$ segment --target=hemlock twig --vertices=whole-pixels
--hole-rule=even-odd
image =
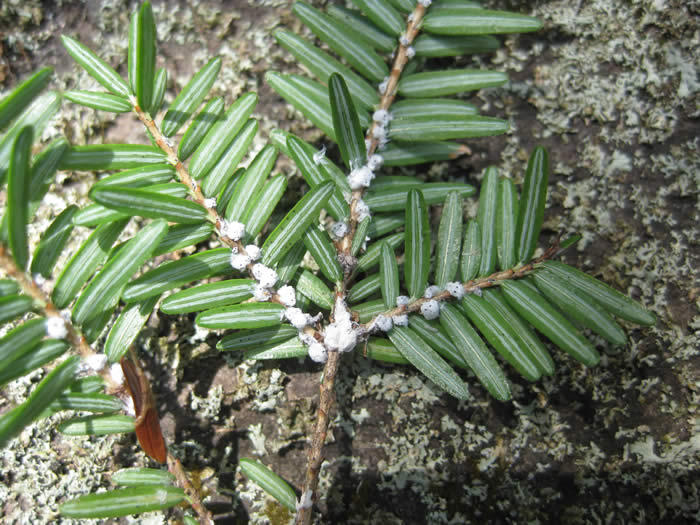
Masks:
[[[302,502],[307,494],[313,502],[318,499],[317,490],[321,466],[323,459],[322,450],[328,430],[330,412],[333,404],[336,377],[341,358],[340,352],[330,351],[324,367],[323,378],[321,383],[317,423],[311,443],[302,493]],[[400,77],[409,59],[407,52],[418,33],[420,23],[427,9],[419,2],[409,19],[405,33],[399,41],[399,45],[385,90],[381,95],[379,109],[388,111],[394,100]],[[356,261],[349,255],[358,224],[356,208],[364,193],[364,188],[352,192],[350,206],[351,214],[349,224],[349,232],[340,243],[340,252],[345,255],[347,260]],[[312,508],[300,505],[295,520],[295,525],[307,525],[311,522]],[[375,152],[379,144],[379,139],[375,137],[373,131],[377,123],[373,122],[365,136],[369,140],[368,157]],[[345,299],[347,283],[344,282],[336,292],[336,296]],[[352,274],[352,268],[346,270],[346,275]]]

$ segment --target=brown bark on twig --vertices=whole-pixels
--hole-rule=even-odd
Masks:
[[[395,98],[400,77],[409,59],[407,53],[408,49],[418,34],[420,23],[427,10],[422,4],[418,3],[407,25],[404,41],[400,41],[385,91],[381,96],[379,108],[388,111]],[[350,205],[351,214],[349,228],[351,233],[343,239],[341,247],[344,254],[349,255],[358,224],[356,209],[357,204],[364,194],[364,189],[352,191],[352,199]],[[368,157],[375,152],[379,144],[379,139],[375,137],[373,132],[378,123],[372,122],[365,137],[371,142],[367,151]]]
[[[335,379],[339,366],[341,356],[339,352],[329,352],[328,359],[324,367],[323,378],[320,388],[320,395],[317,421],[308,458],[302,500],[304,500],[304,494],[310,493],[313,501],[317,500],[317,491],[320,471],[323,459],[323,448],[328,431],[331,411],[335,397]],[[295,518],[295,524],[310,524],[312,513],[312,507],[300,507]]]
[[[504,281],[524,278],[534,270],[537,264],[550,259],[557,255],[559,248],[560,238],[557,238],[547,250],[539,257],[520,267],[497,272],[485,277],[471,280],[463,284],[464,293],[477,293],[482,289],[497,286]],[[449,291],[445,290],[429,298],[423,297],[405,305],[394,308],[376,316],[362,326],[366,332],[375,322],[378,316],[390,317],[419,311],[422,305],[427,301],[434,300],[439,302],[449,300],[452,296]]]
[[[323,379],[320,388],[320,396],[317,422],[311,444],[302,496],[303,503],[306,494],[310,494],[313,502],[318,499],[317,489],[323,457],[323,448],[329,425],[329,414],[334,400],[335,378],[340,364],[340,354],[336,352],[329,352],[329,356],[324,368]],[[408,22],[404,37],[400,41],[385,91],[382,95],[378,109],[388,110],[395,99],[399,79],[409,59],[407,52],[419,32],[419,26],[427,9],[419,2]],[[355,260],[349,255],[358,224],[356,208],[364,193],[364,189],[353,191],[350,204],[351,215],[349,223],[349,232],[340,243],[340,251],[346,256],[346,260]],[[300,507],[295,518],[295,525],[307,525],[311,522],[312,507]],[[377,123],[373,122],[365,137],[370,140],[368,156],[374,154],[380,141],[372,134]],[[344,298],[346,294],[344,286],[336,292],[339,297]],[[352,268],[346,268],[346,275],[352,274]]]
[[[22,292],[33,299],[38,310],[37,314],[47,317],[57,317],[63,319],[67,331],[65,339],[84,359],[97,353],[69,320],[64,319],[61,313],[46,294],[28,274],[17,267],[12,257],[7,252],[5,244],[0,244],[0,267],[13,279],[18,283]],[[106,383],[108,390],[118,388],[107,369],[97,371]]]
[[[175,476],[178,483],[185,492],[192,508],[197,514],[200,525],[210,525],[213,523],[212,514],[206,509],[202,503],[198,492],[189,479],[180,461],[168,452],[167,460],[169,472]]]

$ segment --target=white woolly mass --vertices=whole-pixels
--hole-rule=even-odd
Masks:
[[[472,291],[470,292],[472,293],[478,297],[482,297],[482,289],[477,287]]]
[[[372,133],[373,137],[380,140],[386,139],[386,128],[383,126],[378,125],[373,128]]]
[[[245,251],[252,261],[255,261],[259,259],[261,251],[259,247],[257,245],[251,244],[245,246]]]
[[[381,331],[388,332],[393,327],[392,319],[381,314],[376,317],[376,318],[371,328],[376,328]]]
[[[405,296],[401,295],[397,297],[396,301],[396,305],[400,307],[409,304],[410,300],[408,296]]]
[[[406,55],[408,59],[411,59],[415,57],[416,53],[416,52],[413,46],[408,46],[406,50]]]
[[[312,315],[307,314],[307,319],[308,323],[306,324],[313,325],[319,323],[323,318],[323,314],[322,312],[318,312],[315,316],[310,316]]]
[[[303,493],[299,501],[297,502],[296,507],[297,510],[304,509],[312,507],[312,498],[313,492],[309,490]]]
[[[409,46],[410,42],[407,36],[404,33],[399,39],[399,43],[403,46]]]
[[[41,289],[46,282],[46,280],[41,274],[37,273],[32,276],[35,283]]]
[[[369,157],[368,162],[368,166],[371,171],[375,171],[379,168],[380,168],[383,163],[383,159],[384,160],[382,156],[378,154],[374,154]]]
[[[351,315],[342,298],[338,297],[335,302],[334,317],[334,322],[327,326],[324,335],[324,340],[328,349],[337,350],[341,352],[346,352],[352,350],[355,346],[357,342],[357,330],[354,328]]]
[[[372,135],[378,143],[378,149],[380,150],[384,148],[388,144],[389,140],[387,132],[387,127],[381,125],[377,125],[372,128]]]
[[[432,285],[427,287],[424,293],[424,297],[427,298],[432,298],[443,290],[440,287],[435,285]]]
[[[446,289],[450,294],[450,295],[460,300],[464,295],[464,286],[459,282],[450,282],[446,284]]]
[[[387,126],[392,117],[388,111],[384,109],[378,109],[373,114],[373,121],[377,123],[383,127]]]
[[[308,346],[312,345],[315,342],[317,342],[313,335],[307,333],[301,330],[300,330],[298,334],[298,337],[302,343]]]
[[[328,356],[326,348],[321,343],[315,342],[309,346],[308,355],[314,362],[323,363],[327,361]]]
[[[206,198],[204,201],[204,206],[208,209],[212,209],[216,207],[217,203],[216,198],[211,197],[213,198]]]
[[[245,225],[239,222],[235,221],[230,222],[225,220],[220,220],[220,230],[222,235],[236,241],[241,239],[245,233]]]
[[[403,314],[399,315],[396,315],[392,317],[392,321],[395,326],[404,326],[402,327],[408,326],[409,323],[407,314]]]
[[[68,332],[65,322],[61,317],[52,316],[47,318],[46,323],[46,333],[48,337],[56,339],[62,339],[67,336]]]
[[[321,150],[318,151],[313,154],[313,160],[316,165],[318,165],[324,160],[326,152],[326,147],[322,146]]]
[[[270,299],[271,295],[268,289],[257,283],[254,287],[253,296],[255,300],[261,302],[265,302]]]
[[[270,288],[274,286],[277,281],[278,277],[276,271],[260,263],[258,263],[253,266],[252,273],[256,280],[258,280],[263,288]]]
[[[365,187],[369,187],[370,183],[374,179],[374,175],[371,169],[366,165],[353,169],[348,176],[348,182],[352,190],[360,189]]]
[[[421,313],[427,320],[431,320],[435,319],[439,317],[440,311],[440,306],[438,302],[434,300],[429,300],[422,304],[420,309]]]
[[[289,307],[285,309],[284,315],[287,319],[293,326],[299,330],[303,329],[309,322],[310,316],[304,313],[300,308],[293,307]]]
[[[104,369],[106,365],[108,360],[106,354],[92,354],[83,358],[80,364],[79,368],[83,371],[91,371],[96,372],[100,371]]]
[[[347,224],[339,221],[334,223],[331,227],[331,234],[337,239],[341,239],[347,234],[349,229]]]
[[[357,221],[362,222],[365,218],[370,216],[370,208],[362,199],[358,199],[355,207],[355,211],[357,216]]]
[[[230,260],[230,263],[233,268],[237,270],[242,271],[252,262],[250,257],[247,255],[235,252],[232,252]]]
[[[296,304],[295,289],[289,285],[285,285],[278,290],[277,293],[279,299],[284,305],[288,307],[292,307]]]
[[[121,366],[119,363],[115,363],[110,366],[109,370],[109,374],[116,385],[122,385],[124,382],[124,374]]]
[[[378,90],[382,95],[386,92],[390,78],[389,77],[385,77],[382,82],[378,85]]]
[[[419,2],[422,6],[427,8],[428,7],[431,5],[432,1],[433,0],[419,0]]]

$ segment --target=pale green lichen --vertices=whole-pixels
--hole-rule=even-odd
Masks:
[[[199,417],[208,421],[218,422],[223,398],[223,390],[222,385],[216,385],[208,391],[207,397],[199,397],[194,392],[190,392],[190,409],[197,413]]]

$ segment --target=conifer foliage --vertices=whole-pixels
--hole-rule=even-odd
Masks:
[[[283,29],[274,33],[276,41],[310,72],[311,77],[269,71],[265,77],[270,86],[337,144],[338,162],[297,136],[278,129],[244,169],[239,167],[258,131],[255,93],[245,93],[230,103],[209,95],[222,63],[212,57],[165,108],[168,72],[156,67],[156,27],[150,3],[144,3],[130,18],[127,78],[123,78],[93,51],[71,36],[63,35],[64,48],[104,91],[44,92],[52,71],[42,68],[0,101],[0,179],[7,196],[0,234],[0,266],[8,277],[0,281],[0,322],[12,326],[0,340],[0,386],[45,366],[51,370],[21,404],[0,416],[0,447],[41,416],[64,410],[81,413],[66,419],[58,429],[69,436],[135,432],[146,454],[169,469],[125,469],[112,476],[117,488],[63,503],[61,513],[75,518],[111,518],[188,504],[185,521],[205,523],[211,517],[175,456],[168,453],[148,381],[142,371],[133,345],[155,307],[170,315],[194,313],[197,326],[221,331],[217,350],[243,352],[248,359],[283,359],[308,356],[324,366],[318,422],[311,444],[308,467],[296,490],[261,463],[242,458],[240,470],[296,515],[297,523],[308,523],[317,492],[318,476],[336,374],[343,354],[365,345],[369,359],[413,366],[449,395],[468,399],[464,370],[470,370],[496,400],[507,401],[512,396],[508,376],[519,374],[533,382],[556,371],[550,352],[558,348],[587,366],[596,366],[600,356],[587,334],[596,334],[613,345],[624,345],[627,337],[617,320],[652,326],[656,317],[634,301],[579,270],[554,259],[576,236],[544,247],[540,241],[549,172],[548,153],[540,146],[531,153],[521,189],[494,167],[485,170],[476,217],[465,218],[464,201],[478,191],[467,183],[427,182],[415,176],[384,175],[383,166],[419,166],[468,153],[464,140],[504,133],[508,122],[478,113],[460,94],[505,84],[508,76],[498,71],[445,68],[434,58],[495,51],[498,34],[539,30],[541,23],[532,17],[482,8],[478,3],[459,0],[353,0],[354,9],[331,5],[325,12],[299,1],[292,11],[315,36],[310,40]],[[99,111],[135,113],[152,144],[69,145],[64,138],[40,147],[37,139],[64,99]],[[82,208],[71,205],[57,215],[36,246],[30,246],[27,230],[58,169],[104,173],[88,192],[92,203]],[[280,153],[292,158],[309,189],[289,210],[281,204],[287,188],[286,176],[272,173]],[[77,226],[92,231],[64,265],[57,264]],[[299,265],[307,253],[315,260],[316,272]],[[197,248],[191,256],[172,257],[188,246]],[[123,400],[131,399],[136,413],[125,414]],[[129,223],[140,225],[132,237],[125,236]],[[45,279],[56,279],[50,292],[41,285]]]

